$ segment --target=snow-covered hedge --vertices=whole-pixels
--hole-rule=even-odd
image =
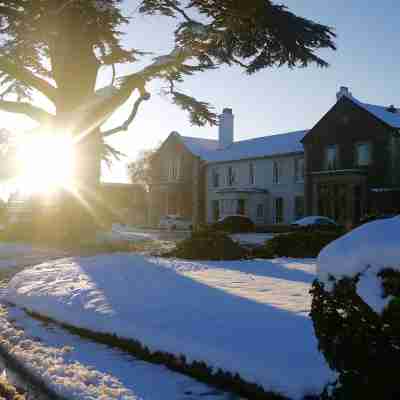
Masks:
[[[340,238],[323,249],[318,258],[318,274],[312,290],[313,299],[311,314],[320,348],[331,368],[338,372],[338,381],[332,392],[332,397],[338,399],[391,399],[400,398],[400,382],[398,378],[398,367],[400,353],[400,217],[368,223]]]

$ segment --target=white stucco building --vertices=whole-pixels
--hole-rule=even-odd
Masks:
[[[188,216],[190,209],[194,222],[212,222],[227,215],[242,214],[249,216],[256,224],[289,223],[304,215],[304,155],[302,141],[306,131],[300,131],[284,134],[266,136],[234,142],[234,116],[231,109],[224,109],[220,119],[218,140],[182,136],[176,132],[170,135],[161,148],[158,155],[160,165],[168,165],[184,158],[189,160],[185,172],[178,180],[192,191],[191,201],[191,209],[183,207],[185,202],[175,179],[170,179],[166,176],[162,179],[158,179],[162,185],[157,183],[154,187],[154,203],[163,198],[168,198],[159,208],[164,213],[172,212]],[[159,167],[158,175],[162,176],[167,169]],[[177,202],[178,207],[170,200],[180,196],[181,200]]]

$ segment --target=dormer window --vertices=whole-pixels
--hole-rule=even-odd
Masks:
[[[336,145],[331,145],[327,146],[326,151],[325,166],[327,170],[334,170],[338,168],[338,146]]]
[[[370,165],[371,161],[371,147],[369,142],[358,142],[360,143],[356,143],[355,147],[356,159],[356,165],[361,167]]]

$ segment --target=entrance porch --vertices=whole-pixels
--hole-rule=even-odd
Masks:
[[[344,170],[340,171],[323,171],[312,174],[312,214],[330,217],[339,223],[347,226],[357,223],[367,210],[368,202],[367,196],[368,192],[365,172],[361,170]]]

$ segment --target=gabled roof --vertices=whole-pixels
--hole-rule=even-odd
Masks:
[[[278,134],[234,142],[231,146],[225,149],[218,149],[218,140],[205,139],[181,136],[182,141],[192,153],[198,156],[205,161],[209,163],[236,161],[246,159],[267,157],[292,153],[303,152],[303,146],[301,142],[307,131],[297,131],[284,134]]]

